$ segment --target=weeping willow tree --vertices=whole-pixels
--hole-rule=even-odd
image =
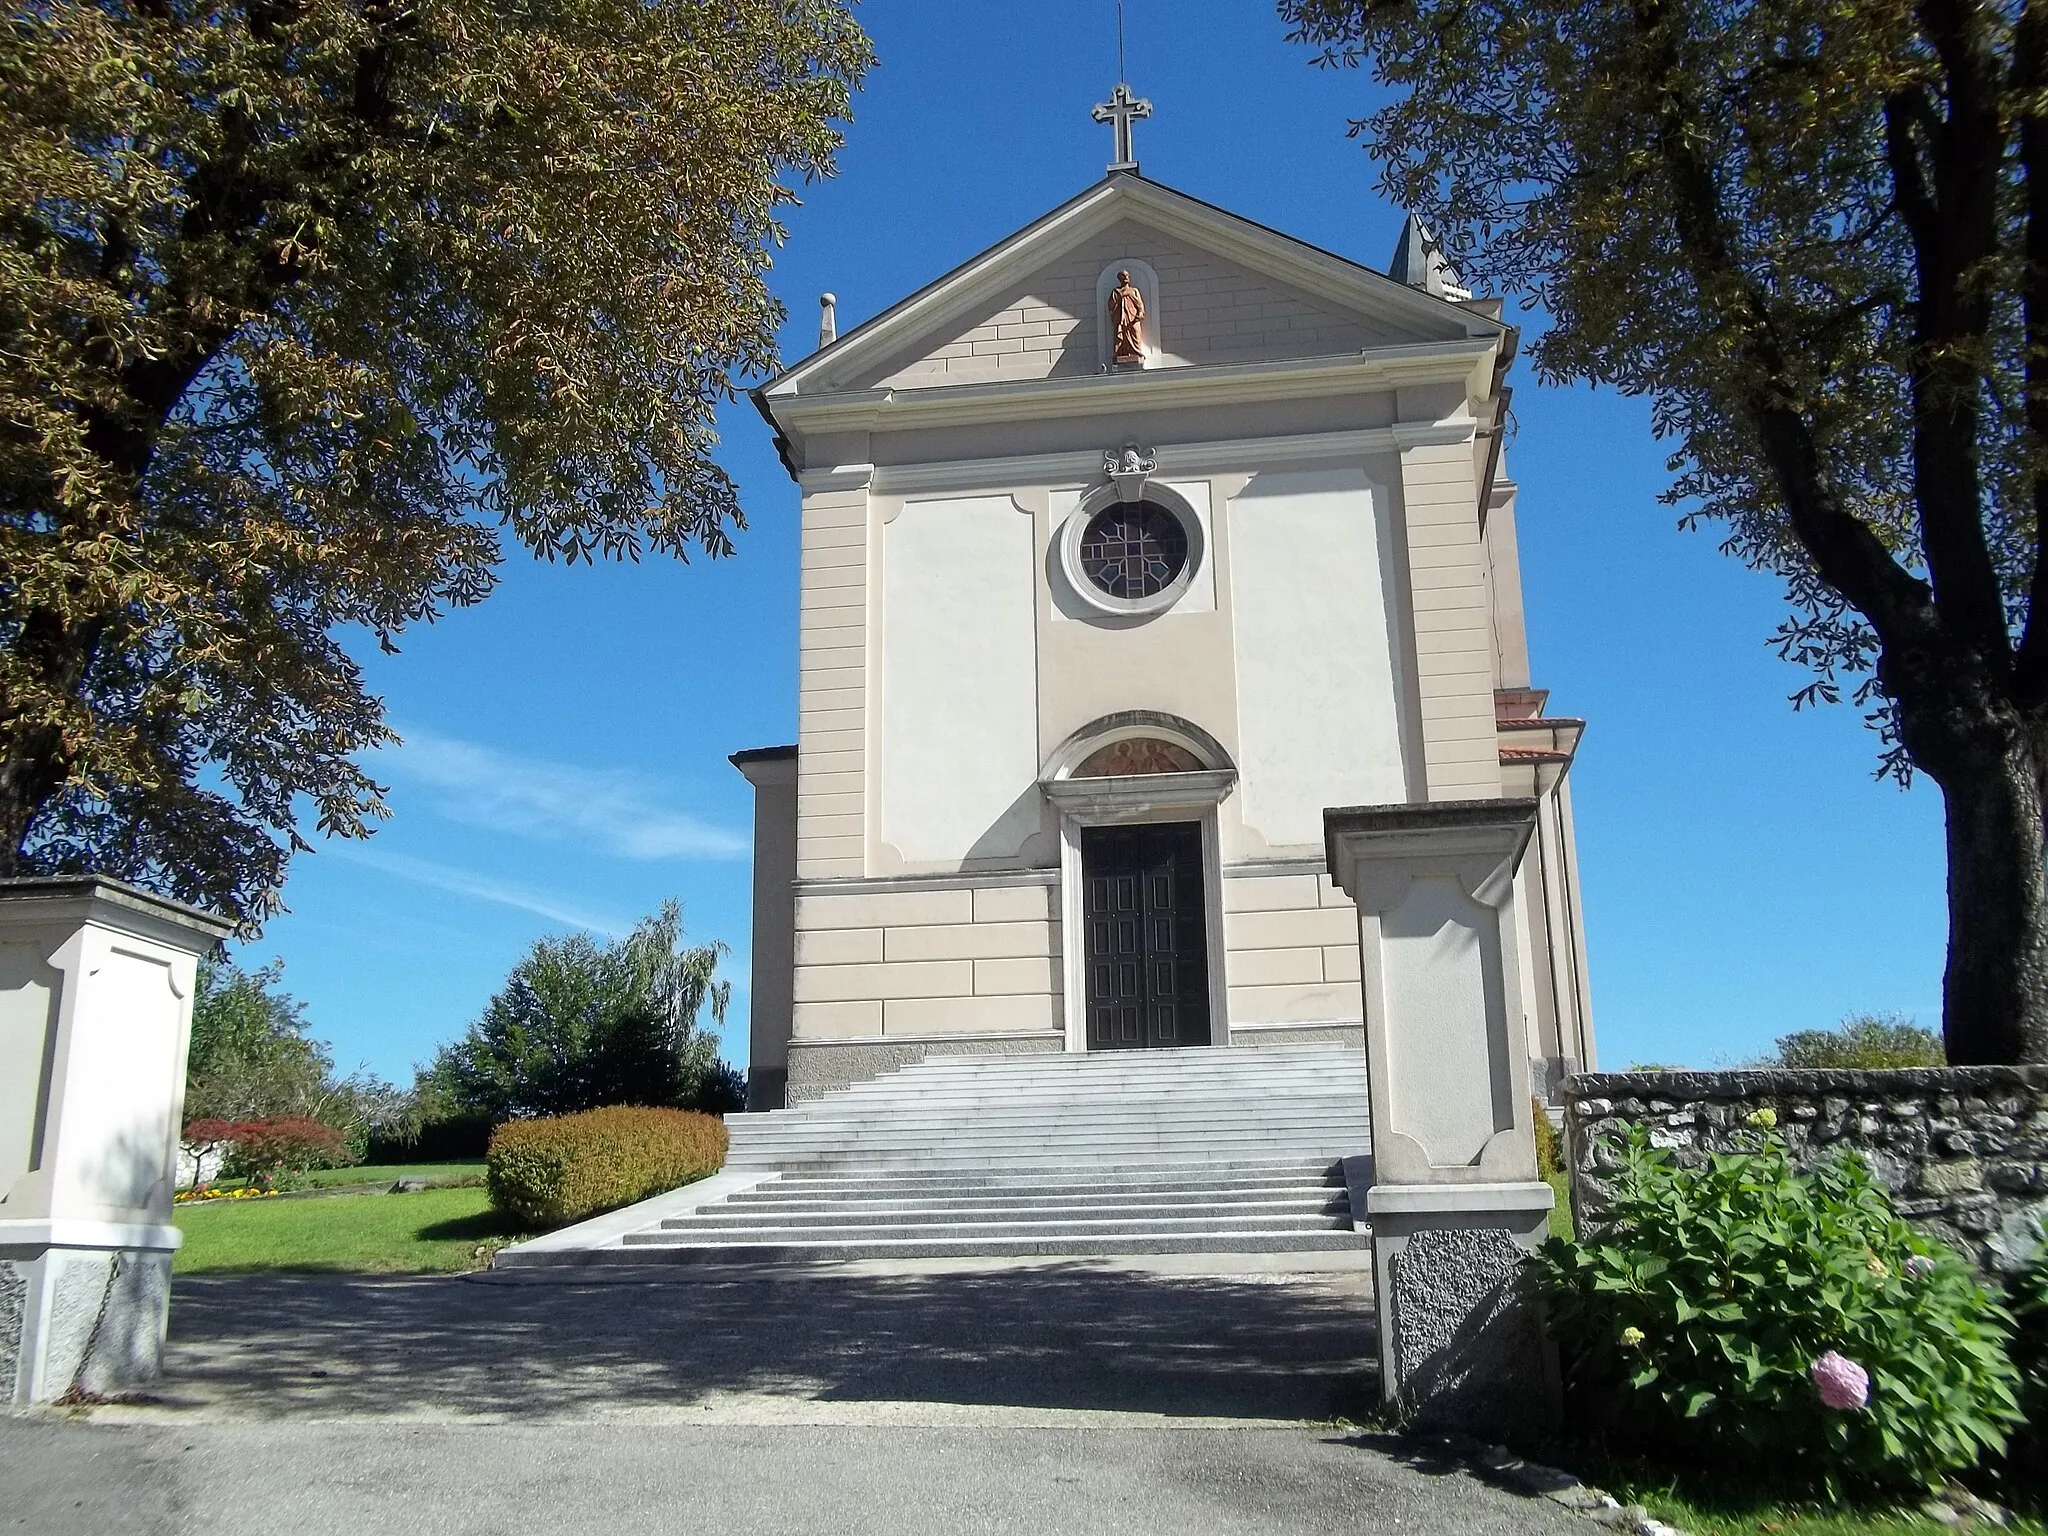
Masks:
[[[384,807],[358,756],[392,738],[344,643],[357,635],[389,648],[402,629],[487,595],[507,541],[550,559],[727,552],[741,517],[733,486],[713,461],[714,415],[734,374],[772,372],[780,311],[763,281],[793,182],[828,173],[870,47],[842,0],[41,0],[13,7],[0,48],[0,875],[91,869],[260,921],[309,820],[327,833],[362,836]]]
[[[2048,1060],[2048,888],[2044,888],[2043,805],[2048,776],[2048,583],[2041,536],[2048,497],[2048,14],[2036,0],[1734,0],[1282,0],[1281,16],[1326,64],[1367,66],[1391,96],[1358,124],[1391,195],[1435,221],[1469,280],[1532,299],[1544,314],[1532,357],[1542,379],[1603,382],[1652,399],[1687,521],[1718,526],[1728,552],[1785,580],[1792,611],[1776,639],[1782,653],[1814,671],[1802,700],[1858,700],[1882,733],[1885,771],[1926,774],[1945,797],[1950,927],[1943,1007],[1948,1057],[1955,1064]]]

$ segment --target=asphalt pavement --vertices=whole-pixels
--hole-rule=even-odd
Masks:
[[[384,1533],[831,1533],[835,1536],[1172,1532],[1176,1536],[1405,1532],[1463,1536],[1592,1529],[1584,1519],[1354,1426],[1373,1400],[1373,1345],[1365,1276],[1355,1270],[1287,1271],[1274,1259],[1201,1274],[1201,1265],[842,1265],[685,1273],[404,1278],[251,1276],[178,1280],[166,1379],[142,1401],[0,1417],[0,1529],[49,1536],[380,1536]]]

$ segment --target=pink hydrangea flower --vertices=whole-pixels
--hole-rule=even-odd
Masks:
[[[1862,1367],[1832,1349],[1815,1360],[1809,1372],[1823,1402],[1828,1408],[1843,1411],[1859,1410],[1867,1406],[1869,1395],[1869,1375]]]

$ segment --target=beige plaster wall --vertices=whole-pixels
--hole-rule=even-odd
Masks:
[[[1407,661],[1391,502],[1360,466],[1344,466],[1253,474],[1229,501],[1230,591],[1238,688],[1239,765],[1238,815],[1266,847],[1319,854],[1325,806],[1394,803],[1410,797],[1405,728]]]
[[[882,606],[875,623],[880,661],[879,731],[869,750],[879,778],[876,862],[896,868],[959,868],[973,861],[1013,860],[1040,825],[1042,806],[1034,788],[1041,752],[1036,725],[1037,657],[1034,566],[1037,542],[1033,517],[1010,495],[915,499],[888,507],[880,530]]]

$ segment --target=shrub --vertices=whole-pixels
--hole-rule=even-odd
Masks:
[[[2011,1354],[2023,1377],[2021,1406],[2026,1422],[2008,1449],[2007,1472],[2038,1487],[2048,1486],[2048,1247],[2042,1247],[2028,1265],[2008,1281],[2007,1303],[2017,1323]]]
[[[1768,1064],[1794,1069],[1885,1069],[1945,1067],[1947,1061],[1941,1037],[1916,1025],[1900,1014],[1851,1015],[1832,1031],[1799,1031],[1780,1038]]]
[[[611,1106],[554,1118],[508,1122],[491,1136],[487,1160],[487,1184],[494,1207],[531,1226],[562,1225],[649,1197],[714,1172],[723,1164],[727,1146],[727,1130],[720,1119],[693,1111],[629,1106]]]
[[[1565,1171],[1558,1130],[1552,1125],[1542,1098],[1532,1098],[1535,1157],[1539,1175],[1547,1179],[1560,1175]]]
[[[226,1141],[230,1148],[222,1169],[224,1176],[246,1179],[265,1186],[282,1187],[300,1178],[313,1169],[346,1166],[351,1160],[344,1136],[332,1127],[305,1116],[287,1116],[236,1123],[198,1121],[186,1128],[184,1140]]]
[[[1608,1227],[1598,1241],[1549,1240],[1538,1257],[1571,1387],[1590,1415],[1667,1459],[1675,1446],[1699,1461],[1778,1469],[1784,1482],[1820,1482],[1833,1492],[1853,1485],[1940,1484],[1945,1475],[2000,1451],[2017,1420],[2018,1376],[2007,1354],[2010,1318],[1955,1254],[1906,1227],[1861,1159],[1851,1153],[1799,1174],[1769,1130],[1748,1133],[1749,1147],[1689,1170],[1631,1126]]]

